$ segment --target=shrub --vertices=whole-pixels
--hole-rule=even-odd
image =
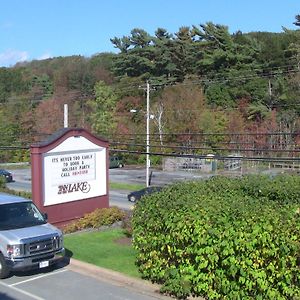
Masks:
[[[67,225],[63,228],[64,233],[70,233],[81,230],[86,229],[95,228],[99,228],[102,226],[106,226],[111,225],[117,222],[122,220],[124,218],[125,214],[122,210],[117,207],[109,207],[111,208],[107,208],[97,209],[90,213],[84,215],[82,218]]]
[[[299,268],[300,234],[300,177],[284,176],[273,179],[259,176],[247,176],[239,179],[232,179],[217,177],[207,181],[195,182],[174,185],[160,193],[153,194],[136,204],[132,221],[133,225],[134,245],[138,252],[137,262],[143,277],[162,284],[162,290],[183,299],[189,296],[202,296],[212,299],[298,299],[300,295],[300,272]]]

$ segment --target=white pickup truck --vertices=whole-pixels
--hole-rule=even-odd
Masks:
[[[61,231],[47,222],[47,216],[41,213],[31,200],[15,196],[0,193],[0,278],[8,277],[11,271],[47,267],[57,262],[64,257],[65,251],[63,243],[63,236]]]

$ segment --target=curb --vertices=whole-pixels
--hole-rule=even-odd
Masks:
[[[142,294],[148,295],[157,299],[175,299],[170,297],[160,294],[159,289],[160,291],[160,286],[156,284],[151,283],[142,279],[135,278],[127,276],[118,272],[100,267],[84,262],[71,258],[68,267],[71,270],[94,278],[103,281],[111,283],[118,286],[133,290]]]

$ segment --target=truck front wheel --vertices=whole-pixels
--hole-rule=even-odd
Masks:
[[[0,279],[2,279],[8,277],[8,276],[10,272],[8,268],[4,258],[2,254],[0,252]]]

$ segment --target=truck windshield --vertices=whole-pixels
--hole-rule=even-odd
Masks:
[[[32,202],[21,202],[17,203],[6,204],[0,205],[0,230],[8,230],[21,228],[34,226],[43,224],[47,223],[44,217],[37,208]]]

